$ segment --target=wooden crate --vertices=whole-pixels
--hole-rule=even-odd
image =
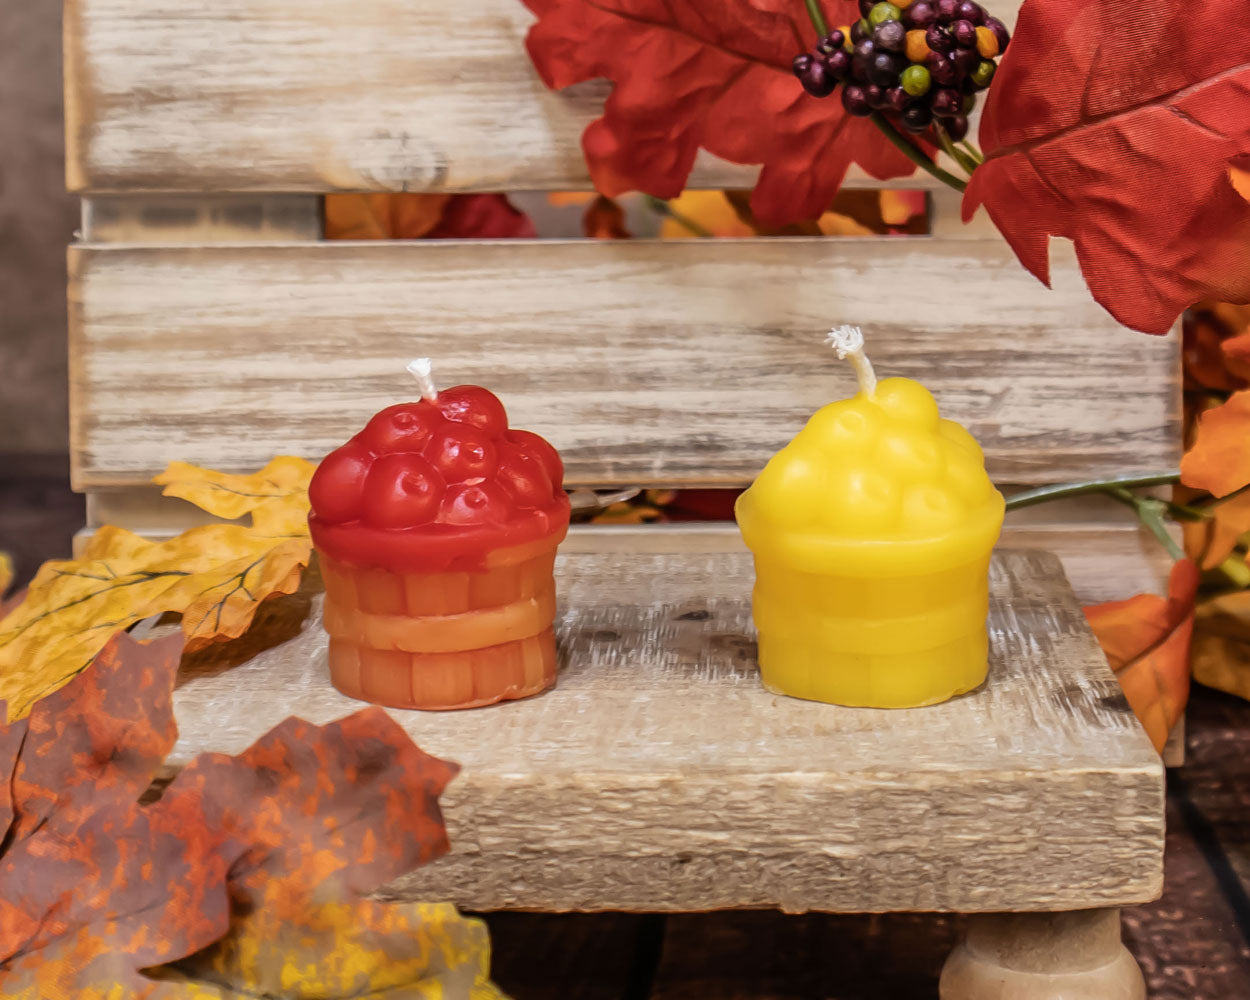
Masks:
[[[956,227],[952,199],[933,191],[933,236],[914,238],[652,242],[323,243],[318,195],[332,191],[473,191],[588,188],[578,137],[606,94],[598,84],[555,95],[540,85],[521,44],[531,16],[518,0],[300,0],[66,0],[67,181],[85,200],[83,238],[70,251],[73,478],[92,519],[159,533],[185,526],[184,504],[161,501],[147,482],[172,459],[243,471],[280,452],[319,457],[381,405],[412,394],[402,362],[430,354],[443,378],[496,388],[516,423],[546,434],[567,458],[570,485],[744,486],[821,403],[851,393],[851,380],[819,342],[830,323],[862,324],[881,373],[918,376],[982,442],[995,480],[1018,487],[1176,465],[1180,452],[1178,341],[1127,332],[1091,301],[1070,252],[1054,247],[1053,292],[1036,283],[985,223]],[[996,650],[992,685],[949,706],[896,716],[790,703],[764,694],[753,678],[746,598],[750,573],[732,528],[610,529],[592,526],[572,535],[563,560],[566,683],[551,696],[478,714],[442,717],[400,712],[417,741],[470,764],[447,798],[456,853],[394,893],[444,893],[478,906],[669,909],[768,904],[790,909],[917,909],[1079,911],[982,926],[952,966],[953,1000],[969,964],[1003,962],[1016,944],[1097,957],[1079,976],[1124,966],[1110,910],[1158,893],[1162,858],[1162,769],[1125,706],[1054,559],[1003,552],[995,565]],[[287,711],[319,719],[351,708],[321,680],[314,624],[304,637],[231,671],[190,676],[179,692],[180,760],[201,749],[238,749]],[[1078,503],[1012,520],[1003,539],[1058,552],[1083,601],[1159,588],[1166,560],[1120,512]],[[691,186],[750,186],[753,170],[701,158]],[[895,186],[933,187],[925,174]]]

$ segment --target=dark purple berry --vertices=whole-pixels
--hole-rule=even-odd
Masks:
[[[976,26],[968,20],[957,20],[951,26],[950,31],[957,45],[962,48],[975,48],[977,43]]]
[[[828,73],[838,80],[845,80],[851,74],[852,56],[842,48],[823,59]]]
[[[869,84],[864,87],[865,98],[873,109],[883,109],[886,105],[886,89],[876,84]]]
[[[947,87],[954,86],[965,75],[959,69],[955,61],[938,53],[931,52],[926,58],[926,65],[929,69],[933,79],[938,85]]]
[[[893,53],[878,50],[871,58],[868,65],[868,77],[870,82],[883,87],[891,86],[898,82],[899,74],[908,64],[905,58]]]
[[[985,13],[979,4],[970,0],[963,0],[958,5],[956,12],[956,18],[969,21],[975,26],[984,23]]]
[[[944,124],[945,129],[953,141],[960,141],[966,137],[969,127],[969,123],[966,116],[960,115],[948,119]]]
[[[994,17],[990,17],[986,19],[985,24],[994,34],[998,42],[1000,54],[1006,50],[1010,40],[1010,34],[1002,21]]]
[[[939,25],[933,25],[926,30],[926,43],[932,51],[942,53],[950,52],[955,46],[954,39],[946,28]]]
[[[816,51],[822,55],[827,56],[844,49],[846,38],[842,31],[835,29],[821,39],[817,46]]]
[[[847,112],[854,116],[861,117],[868,117],[873,110],[867,98],[864,87],[854,83],[843,86],[841,93],[842,103]]]
[[[982,61],[980,54],[976,49],[959,49],[954,52],[951,57],[961,76],[965,76],[973,72]]]
[[[885,105],[886,109],[896,112],[900,112],[913,100],[901,86],[896,87],[892,87],[885,91]]]
[[[949,88],[940,88],[933,93],[930,100],[930,107],[935,116],[943,118],[951,118],[961,114],[963,102],[963,95],[957,90]]]
[[[804,73],[814,60],[814,57],[809,53],[804,53],[794,57],[792,64],[792,71],[796,77],[800,77]]]
[[[859,0],[858,7],[862,17],[867,18],[873,8],[879,0]]]
[[[871,27],[865,18],[861,18],[851,26],[851,39],[853,43],[857,43],[871,35]]]
[[[906,27],[916,29],[926,29],[936,23],[936,11],[932,3],[927,0],[918,0],[903,11],[903,21]]]
[[[948,24],[956,18],[956,14],[959,3],[959,0],[936,0],[935,7],[939,23]]]
[[[900,120],[905,130],[914,133],[921,133],[931,124],[932,115],[928,107],[923,104],[912,104],[901,113]]]
[[[878,48],[894,52],[900,52],[904,49],[906,42],[906,29],[900,21],[886,21],[874,28],[873,41]]]
[[[825,97],[832,93],[837,85],[837,81],[828,71],[823,61],[813,60],[798,77],[804,89],[814,97]]]

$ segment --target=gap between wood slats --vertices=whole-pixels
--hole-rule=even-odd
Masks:
[[[581,149],[581,132],[601,112],[610,87],[598,80],[557,93],[544,88],[523,46],[533,16],[519,0],[406,0],[218,0],[208,7],[179,0],[66,0],[65,47],[67,180],[74,191],[491,191],[527,189],[579,190],[591,187]],[[759,168],[732,165],[702,154],[689,181],[690,187],[752,187]],[[924,173],[882,184],[855,168],[846,181],[852,185],[934,188],[938,183]],[[1004,0],[994,12],[1013,26],[1020,1]],[[798,31],[805,40],[815,38],[800,9]]]
[[[72,448],[76,488],[141,485],[175,459],[228,470],[256,469],[276,452],[318,457],[340,443],[378,408],[414,394],[403,364],[412,356],[433,355],[440,382],[487,384],[502,396],[515,423],[549,436],[565,457],[570,485],[744,486],[820,405],[853,393],[853,375],[821,342],[831,322],[862,324],[880,374],[918,377],[934,391],[946,415],[965,424],[985,447],[990,474],[998,481],[1051,482],[1174,466],[1179,458],[1179,387],[1176,338],[1147,338],[1120,327],[1091,300],[1065,245],[1054,246],[1054,291],[1041,287],[997,240],[882,239],[658,242],[506,241],[139,247],[116,245],[75,247],[70,257]]]

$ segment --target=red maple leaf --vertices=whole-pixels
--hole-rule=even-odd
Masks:
[[[683,189],[700,147],[730,162],[763,165],[751,202],[756,217],[777,226],[818,217],[828,206],[853,161],[879,180],[909,175],[916,167],[886,140],[870,121],[846,115],[838,98],[816,99],[805,93],[790,69],[793,57],[813,47],[817,39],[802,0],[730,0],[672,3],[662,0],[524,0],[539,18],[526,39],[529,53],[545,83],[555,89],[603,76],[615,82],[603,115],[585,130],[582,145],[596,189],[611,197],[636,189],[664,198],[675,198]],[[847,0],[824,3],[830,25],[844,25],[859,17],[857,5]]]
[[[1203,298],[1250,301],[1250,204],[1235,191],[1228,172],[1250,149],[1250,24],[1236,0],[1210,0],[1186,4],[1154,3],[1130,10],[1117,0],[1027,0],[987,101],[980,133],[987,160],[975,172],[964,197],[965,220],[983,203],[1025,267],[1048,283],[1048,235],[1073,239],[1081,267],[1095,299],[1124,324],[1151,333],[1165,333],[1185,307]]]

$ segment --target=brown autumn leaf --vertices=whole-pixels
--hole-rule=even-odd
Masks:
[[[1183,713],[1190,687],[1189,644],[1194,621],[1194,604],[1199,578],[1198,568],[1188,558],[1175,562],[1170,575],[1168,598],[1147,594],[1085,608],[1085,614],[1130,704],[1158,751],[1162,751],[1171,730]]]
[[[315,467],[303,459],[280,457],[255,474],[232,476],[175,462],[157,480],[168,495],[186,498],[217,517],[234,518],[250,515],[251,524],[211,524],[193,528],[170,540],[156,543],[111,525],[97,531],[79,559],[45,563],[18,604],[0,619],[0,700],[7,701],[10,718],[22,718],[36,700],[54,691],[86,667],[116,632],[150,616],[170,612],[181,614],[188,651],[241,635],[249,627],[262,600],[296,591],[312,550],[307,527],[307,486]]]
[[[1201,684],[1250,700],[1250,590],[1240,590],[1205,601],[1197,607],[1191,658],[1194,679]]]
[[[171,696],[183,642],[179,634],[145,645],[120,632],[72,682],[36,704],[27,719],[0,727],[0,982],[8,1000],[257,997],[266,985],[284,981],[295,996],[384,998],[401,975],[409,991],[394,996],[497,996],[486,977],[487,946],[483,929],[445,907],[398,907],[363,898],[376,887],[445,852],[447,845],[437,799],[457,768],[422,753],[383,710],[371,707],[323,728],[289,718],[237,757],[206,753],[192,761],[153,803],[140,800],[176,738]],[[440,987],[466,985],[476,992],[439,994]],[[391,955],[401,956],[402,970],[385,966]],[[178,967],[145,971],[175,960]]]

